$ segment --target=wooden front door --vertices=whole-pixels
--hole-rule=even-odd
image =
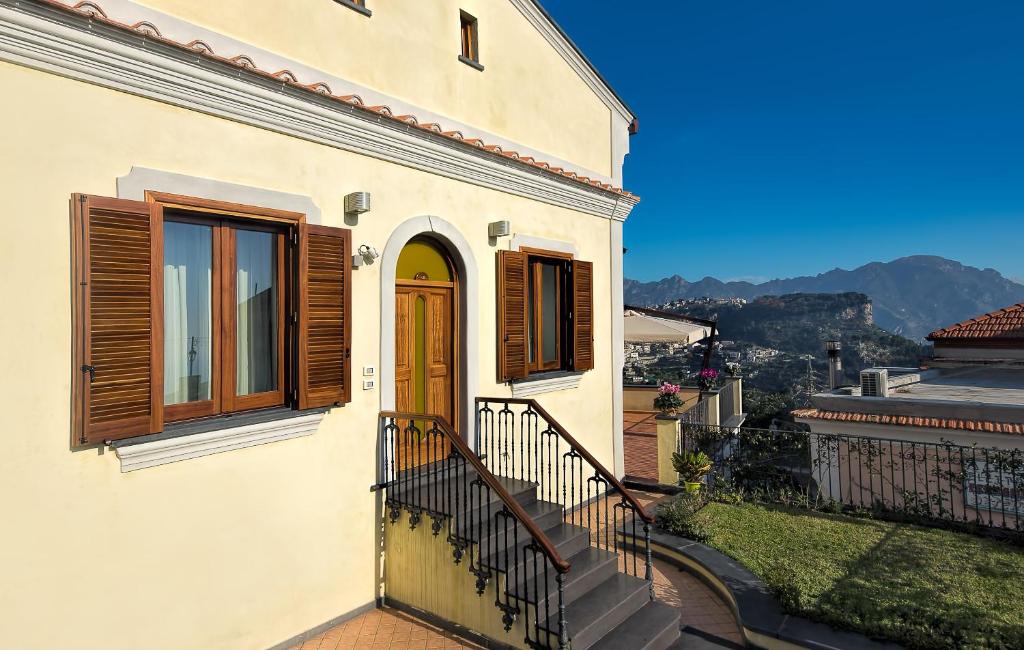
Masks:
[[[450,282],[407,281],[399,280],[396,289],[396,407],[399,412],[430,414],[443,417],[452,427],[456,427],[454,380],[455,331],[453,314],[454,300],[454,284]],[[420,432],[417,436],[402,434],[396,451],[399,467],[403,468],[443,459],[449,450],[448,443],[428,445],[430,422],[416,422]],[[434,437],[434,444],[444,439]]]

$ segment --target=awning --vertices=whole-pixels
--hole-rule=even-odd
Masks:
[[[627,309],[624,314],[624,341],[632,343],[674,343],[691,344],[710,336],[711,326],[692,322],[684,319],[658,317]]]

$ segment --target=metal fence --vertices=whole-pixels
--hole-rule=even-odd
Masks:
[[[927,442],[814,432],[804,430],[732,429],[683,422],[678,444],[679,450],[704,450],[714,463],[707,485],[739,489],[757,498],[822,509],[863,509],[902,515],[927,523],[948,522],[1017,532],[1024,532],[1024,450],[967,446],[945,442]]]

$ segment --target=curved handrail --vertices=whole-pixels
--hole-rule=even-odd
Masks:
[[[570,446],[574,450],[585,460],[627,500],[644,522],[653,524],[654,520],[617,478],[600,463],[581,445],[542,407],[534,399],[518,398],[488,397],[476,397],[476,404],[483,402],[507,403],[527,405],[539,414]]]
[[[558,573],[567,573],[572,565],[563,559],[551,541],[519,504],[484,465],[479,458],[454,431],[444,417],[426,414],[391,411],[380,411],[379,418],[386,418],[417,420],[434,422],[456,450],[475,468],[481,478],[520,522],[531,536],[539,545]]]

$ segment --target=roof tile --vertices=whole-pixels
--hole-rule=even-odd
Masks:
[[[1018,303],[935,331],[928,335],[927,340],[938,341],[973,339],[997,340],[1002,339],[1017,340],[1024,339],[1024,303]]]
[[[846,412],[821,410],[814,408],[793,410],[792,416],[826,421],[918,427],[973,431],[982,431],[1005,434],[1024,435],[1024,423],[1008,423],[983,420],[969,420],[950,418],[943,418]]]

